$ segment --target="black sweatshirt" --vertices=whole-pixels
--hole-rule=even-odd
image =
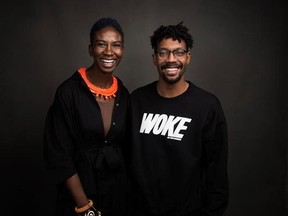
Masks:
[[[200,215],[221,216],[227,208],[228,198],[227,156],[228,148],[227,129],[225,117],[220,103],[216,96],[200,88],[189,82],[189,88],[182,95],[172,98],[164,98],[158,95],[156,88],[157,81],[137,89],[131,94],[131,126],[132,138],[130,170],[132,175],[133,191],[132,214],[136,216],[152,216],[156,215],[175,216],[193,216]]]

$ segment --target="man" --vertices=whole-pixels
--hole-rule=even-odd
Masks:
[[[134,90],[131,95],[131,122],[132,126],[131,169],[133,188],[132,215],[143,216],[189,216],[204,215],[215,216],[223,215],[227,207],[228,201],[227,154],[228,149],[226,120],[220,103],[216,96],[196,86],[190,81],[185,80],[185,72],[191,60],[191,49],[193,45],[193,38],[182,22],[176,25],[160,26],[151,37],[151,45],[154,50],[153,61],[159,73],[159,80]]]

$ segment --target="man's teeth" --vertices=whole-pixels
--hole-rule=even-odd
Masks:
[[[178,68],[167,68],[164,70],[169,71],[174,71],[180,69]]]

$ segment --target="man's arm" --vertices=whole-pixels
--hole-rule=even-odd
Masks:
[[[226,210],[228,203],[228,196],[229,194],[227,166],[228,156],[228,143],[227,126],[224,114],[221,105],[218,100],[216,104],[210,111],[209,120],[204,132],[204,144],[205,166],[205,189],[206,193],[205,198],[205,215],[210,216],[222,216]]]

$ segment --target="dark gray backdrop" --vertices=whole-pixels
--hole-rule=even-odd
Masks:
[[[48,216],[53,213],[55,192],[47,180],[43,167],[42,146],[43,126],[46,113],[53,99],[56,87],[80,66],[89,66],[92,62],[88,54],[89,31],[95,20],[104,16],[112,16],[120,21],[125,32],[125,57],[115,74],[120,77],[131,91],[137,87],[145,84],[157,78],[157,73],[152,63],[149,37],[159,25],[176,24],[181,21],[190,28],[195,40],[195,45],[192,51],[193,58],[186,75],[190,79],[199,86],[217,95],[221,100],[229,126],[229,156],[230,204],[226,215],[237,216],[273,215],[282,216],[287,215],[287,180],[286,176],[287,136],[287,91],[286,84],[287,60],[286,9],[281,1],[257,1],[209,0],[204,1],[190,0],[181,0],[170,2],[166,0],[125,1],[113,0],[97,1],[87,0],[47,1],[29,0],[23,1],[11,0],[1,7],[1,49],[0,96],[1,101],[0,168],[1,214],[14,215],[20,212],[36,215]]]

